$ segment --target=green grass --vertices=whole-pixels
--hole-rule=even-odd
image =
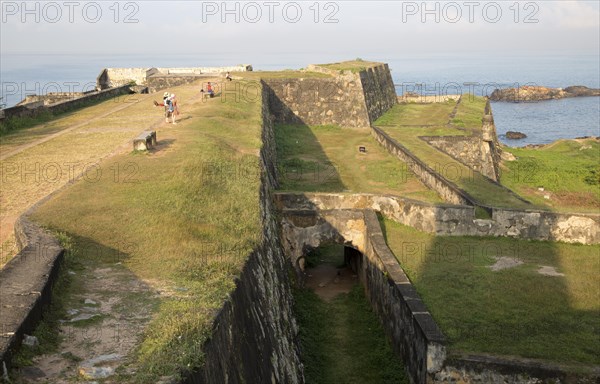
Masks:
[[[458,106],[456,115],[451,122],[452,125],[460,128],[471,128],[475,130],[480,130],[482,125],[482,119],[487,101],[481,97],[475,97],[472,95],[467,94],[462,96],[461,101]]]
[[[600,143],[596,140],[561,140],[541,148],[518,148],[502,147],[506,151],[511,153],[518,159],[514,161],[504,161],[502,169],[502,183],[533,202],[547,205],[558,211],[579,211],[600,212]],[[550,195],[550,200],[544,199],[544,195]],[[544,188],[543,192],[537,189]]]
[[[600,287],[597,282],[600,268],[600,245],[588,246],[536,241],[517,240],[504,238],[438,237],[383,219],[386,240],[449,341],[451,351],[527,357],[571,364],[600,364],[600,344],[597,337],[600,324]],[[502,256],[516,258],[523,261],[523,265],[494,272],[489,267],[497,261],[493,258]],[[552,277],[536,273],[540,266],[551,266],[566,276]]]
[[[357,128],[343,128],[331,126],[276,125],[275,130],[281,187],[285,190],[316,192],[336,192],[347,191],[363,193],[395,194],[438,203],[440,200],[435,193],[428,189],[410,172],[405,164],[387,153],[372,137],[369,131]],[[359,152],[359,146],[366,146],[367,154]]]
[[[456,106],[456,102],[452,100],[448,100],[447,102],[441,103],[417,104],[413,103],[401,104],[397,104],[377,120],[375,124],[383,126],[389,125],[406,127],[415,126],[431,126],[441,130],[438,135],[447,135],[454,134],[465,135],[464,131],[446,128],[450,115]],[[423,133],[423,135],[428,134],[430,133]]]
[[[270,79],[276,79],[299,78],[331,78],[331,75],[324,73],[308,71],[292,70],[286,70],[284,71],[260,71],[240,72],[236,72],[233,76],[240,77],[247,79],[254,79],[258,80],[263,79],[267,80]]]
[[[395,384],[408,383],[400,360],[394,353],[376,316],[372,311],[361,286],[356,285],[349,294],[341,294],[328,303],[324,301],[309,289],[298,289],[294,291],[295,303],[295,313],[298,319],[303,362],[305,366],[306,383],[317,384],[351,383],[362,384],[380,384],[384,383]]]
[[[116,107],[115,100],[122,100],[128,97],[127,95],[121,95],[105,100],[83,101],[75,107],[69,111],[53,113],[48,110],[44,110],[36,116],[30,117],[13,117],[4,119],[0,124],[0,138],[6,141],[8,137],[17,133],[22,130],[26,130],[40,125],[60,120],[70,121],[69,117],[76,115],[81,118],[81,112],[97,112],[103,110],[103,107],[109,106]],[[51,124],[46,131],[52,131],[52,127],[57,124]],[[27,132],[25,136],[31,136],[31,132]],[[92,109],[95,111],[89,110],[90,107],[97,107]]]
[[[335,63],[323,64],[316,64],[321,67],[333,70],[342,71],[349,71],[353,73],[357,73],[371,67],[382,64],[382,63],[375,62],[365,61],[361,59],[354,60]]]
[[[156,153],[120,155],[100,164],[106,176],[93,183],[82,180],[57,195],[39,208],[33,218],[41,223],[123,253],[123,265],[141,279],[157,286],[185,288],[185,296],[162,297],[151,322],[144,334],[135,356],[137,375],[132,380],[143,383],[155,381],[158,376],[177,374],[180,370],[199,368],[204,360],[200,348],[210,335],[213,317],[226,300],[249,253],[261,239],[258,198],[259,184],[259,160],[257,155],[260,144],[260,103],[236,102],[232,98],[225,102],[219,101],[191,104],[186,112],[192,117],[161,131],[158,138],[165,146]],[[121,177],[113,177],[116,169],[122,170]]]
[[[294,310],[298,320],[300,344],[305,371],[306,382],[315,384],[336,383],[378,384],[382,383],[399,384],[408,383],[401,361],[393,351],[377,318],[366,298],[362,287],[356,283],[349,293],[340,294],[330,301],[325,301],[309,289],[298,288],[294,290],[295,305]],[[314,267],[320,264],[328,264],[340,267],[344,266],[343,246],[339,244],[332,244],[319,247],[307,255],[307,265]]]
[[[417,104],[398,104],[376,121],[375,125],[380,127],[388,134],[420,159],[447,179],[468,193],[479,203],[499,207],[508,207],[526,209],[536,208],[535,206],[525,203],[501,187],[491,182],[485,177],[421,140],[418,136],[461,135],[470,135],[469,130],[481,129],[481,118],[484,112],[485,102],[476,97],[471,103],[467,100],[471,97],[466,95],[462,97],[466,102],[463,110],[460,114],[463,123],[471,121],[474,125],[476,110],[480,111],[477,126],[466,126],[466,131],[440,124],[449,118],[448,114],[454,102],[421,105]],[[414,127],[414,125],[421,125],[421,127]]]

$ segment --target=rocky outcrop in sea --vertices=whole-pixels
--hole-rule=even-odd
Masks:
[[[490,100],[494,101],[517,102],[528,102],[576,97],[589,96],[600,96],[600,89],[595,89],[582,86],[572,86],[565,88],[552,88],[540,86],[522,86],[524,87],[501,89],[494,90],[490,96]]]

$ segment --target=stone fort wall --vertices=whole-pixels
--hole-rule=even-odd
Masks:
[[[147,68],[104,68],[96,78],[98,89],[105,89],[129,84],[134,82],[138,85],[149,86],[149,80],[154,76],[162,77],[169,76],[184,77],[188,79],[197,76],[208,74],[214,75],[220,73],[231,72],[252,71],[252,66],[248,64],[243,65],[216,67],[192,67],[170,68],[157,68],[153,67]]]
[[[348,71],[340,72],[322,69],[321,71],[332,75],[332,78],[309,78],[267,79],[263,81],[269,92],[268,100],[276,122],[287,124],[328,125],[338,125],[344,127],[368,127],[378,118],[396,103],[397,98],[391,75],[387,64],[379,64],[355,73]],[[312,65],[311,69],[319,68]]]
[[[43,98],[37,101],[4,109],[2,110],[3,115],[0,119],[0,123],[5,119],[17,117],[35,117],[48,112],[55,114],[65,112],[88,105],[93,102],[105,100],[122,95],[131,93],[129,86],[125,85],[117,87],[95,92],[86,93],[82,96],[76,95],[65,100],[62,96],[55,99],[62,100],[51,104],[46,104]]]
[[[600,244],[600,214],[557,213],[557,212],[533,210],[518,210],[499,208],[492,208],[492,219],[476,219],[474,207],[463,205],[450,205],[432,204],[392,195],[325,193],[282,193],[275,194],[276,201],[280,209],[289,208],[311,210],[354,209],[372,209],[399,223],[413,227],[421,231],[443,236],[484,236],[507,237],[536,240],[562,241],[567,243]]]
[[[499,181],[499,173],[500,151],[491,107],[488,100],[483,116],[481,130],[476,130],[467,136],[421,136],[420,138],[429,144],[467,166],[494,181]]]

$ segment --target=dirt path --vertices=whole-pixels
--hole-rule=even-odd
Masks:
[[[306,269],[306,277],[305,286],[311,289],[326,302],[330,302],[335,297],[342,293],[349,293],[354,285],[358,283],[358,279],[356,275],[349,267],[343,267],[339,268],[329,264],[320,264],[315,267]]]
[[[111,110],[103,114],[91,119],[81,123],[72,126],[50,135],[42,138],[33,142],[26,144],[2,154],[0,154],[0,161],[6,159],[24,151],[28,149],[36,146],[46,142],[64,134],[85,126],[96,121],[107,117],[115,113],[130,107],[133,105],[131,104],[125,104]],[[140,102],[142,100],[136,100],[134,103]]]
[[[20,146],[1,155],[0,178],[1,182],[0,195],[0,268],[13,257],[16,252],[14,233],[14,224],[17,218],[33,205],[45,197],[86,174],[90,169],[94,170],[100,161],[131,150],[131,139],[145,129],[157,130],[171,126],[165,123],[161,108],[154,108],[150,102],[158,95],[137,95],[137,100],[128,99],[126,103],[97,116],[35,141]],[[178,98],[183,113],[179,117],[179,121],[186,118],[185,110],[187,106],[198,103],[202,95],[192,93],[197,86],[190,85],[174,88],[180,97],[180,90],[186,90],[188,97]]]
[[[118,262],[120,254],[95,246],[99,252],[104,254],[100,257],[90,251],[89,246],[82,248],[83,255],[78,255],[78,260],[68,264],[72,268],[67,271],[69,281],[66,294],[64,312],[56,325],[61,339],[56,352],[34,357],[31,366],[25,367],[18,372],[15,382],[20,383],[53,383],[58,384],[78,382],[82,379],[92,380],[107,379],[102,383],[118,383],[128,374],[127,357],[137,344],[140,332],[150,320],[161,292],[152,289]]]

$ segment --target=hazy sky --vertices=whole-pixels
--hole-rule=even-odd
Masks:
[[[39,2],[3,1],[0,40],[1,53],[87,53],[118,54],[127,53],[161,55],[204,52],[208,55],[234,52],[331,54],[350,58],[386,55],[390,53],[484,52],[493,50],[520,53],[532,52],[565,53],[573,52],[600,54],[599,0],[537,1],[512,1],[439,1],[435,2],[409,1],[257,1],[253,2],[221,1],[133,1],[129,2],[99,1],[94,2],[72,1]]]

